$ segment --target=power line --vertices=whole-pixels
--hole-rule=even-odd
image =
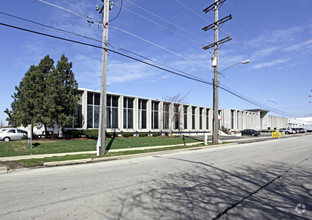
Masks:
[[[82,35],[72,32],[67,31],[59,28],[57,28],[47,25],[37,22],[27,19],[23,18],[13,15],[2,12],[0,12],[0,14],[3,14],[12,17],[29,22],[42,26],[53,29],[53,30],[57,30],[58,32],[62,32],[85,38],[88,39],[102,43],[100,40]],[[121,48],[117,48],[113,46],[109,43],[110,46],[114,49],[118,50],[122,50],[124,51],[140,57],[148,60],[163,66],[174,70],[184,74],[189,75],[188,73],[182,71],[161,63],[159,62],[131,51],[126,49]],[[31,26],[29,27],[37,28],[39,27],[36,27]],[[199,78],[195,76],[194,76],[192,77]],[[18,23],[16,24],[20,24],[20,25],[22,24]],[[46,30],[45,28],[44,30]]]
[[[125,6],[124,9],[133,14],[154,24],[164,29],[180,36],[197,44],[201,44],[201,42],[195,40],[182,34],[162,25],[152,20],[147,18],[144,16],[132,11],[131,10],[126,8]]]
[[[49,28],[55,30],[59,32],[63,32],[69,34],[70,34],[81,37],[101,43],[103,41],[101,41],[97,39],[86,36],[72,32],[57,28],[47,25],[37,22],[27,19],[21,17],[6,13],[0,11],[0,15],[1,14],[18,19],[32,23]],[[179,72],[184,74],[189,75],[189,74],[185,72],[174,68],[149,58],[136,53],[126,49],[113,47],[114,46],[110,45],[113,49],[122,50],[124,51],[140,57],[148,60],[155,63]],[[246,89],[254,93],[255,94],[259,95],[259,93],[252,90],[244,86],[239,83],[228,77],[227,77],[221,73],[221,75],[228,79],[232,81],[241,87]],[[262,96],[263,98],[267,99],[266,97]],[[194,76],[192,77],[199,78],[195,76]],[[30,26],[28,27],[32,27],[34,26]],[[39,27],[35,27],[33,28],[37,28]],[[21,23],[16,23],[19,24]]]
[[[109,20],[109,22],[111,22],[117,19],[119,16],[123,8],[123,0],[121,0],[120,8],[118,13],[117,14],[113,19]]]
[[[117,27],[111,26],[110,27],[112,28],[120,31],[137,38],[150,44],[157,47],[162,49],[175,55],[192,62],[197,64],[198,65],[199,65],[207,69],[207,66],[204,65],[195,61],[180,54],[172,51],[168,49],[157,44],[147,40],[134,34]]]
[[[93,21],[90,20],[92,19],[87,19],[90,17],[82,15],[81,15],[73,11],[62,7],[51,3],[47,2],[43,0],[37,0],[41,2],[49,5],[63,10],[71,13],[77,16],[82,18],[88,22],[88,23],[92,23],[92,24],[96,23],[96,24],[100,24]]]
[[[17,16],[10,14],[2,12],[0,12],[0,14],[2,14],[8,16],[25,21],[42,26],[61,32],[74,35],[80,37],[81,37],[91,40],[101,42],[100,40],[94,38],[88,37],[83,35],[68,31],[58,28],[57,28],[47,25],[34,21]],[[36,28],[38,28],[37,26]]]
[[[119,28],[112,26],[109,27],[123,32],[127,34],[137,38],[146,42],[169,52],[184,59],[188,60],[201,66],[205,68],[207,68],[206,66],[199,63],[189,58],[183,56],[166,48],[163,47],[145,39],[134,34]],[[48,4],[61,9],[67,11],[85,19],[85,20],[90,21],[83,16],[78,14],[72,11],[56,5],[46,2],[42,0],[38,0],[44,3]],[[94,23],[93,21],[92,23]]]
[[[140,6],[139,6],[128,0],[126,0],[127,2],[144,11],[164,21],[171,25],[173,25],[173,26],[178,28],[183,31],[196,37],[199,39],[203,40],[201,41],[205,41],[207,40],[203,38],[198,35],[195,34],[190,31],[189,31],[186,29],[174,23],[169,21],[158,15]]]
[[[142,63],[153,67],[185,78],[202,83],[210,85],[213,85],[213,83],[207,81],[196,77],[196,78],[179,73],[147,62],[130,56],[111,49],[106,50],[116,54]],[[57,39],[66,41],[79,44],[96,48],[101,49],[104,47],[95,45],[74,40],[56,36],[39,32],[19,27],[7,24],[1,23],[0,24],[0,25],[32,33]],[[252,101],[250,98],[244,97],[241,95],[224,86],[219,86],[219,88],[239,98],[257,106],[262,108],[265,106]],[[294,116],[298,118],[299,114],[293,114],[284,112],[271,108],[264,108],[266,109],[279,114],[289,116]],[[304,115],[299,115],[302,116],[306,116]]]
[[[204,17],[202,16],[191,8],[187,6],[178,0],[175,0],[175,1],[185,8],[193,13],[207,22],[211,23],[210,22],[210,21]]]
[[[185,8],[190,11],[194,14],[201,18],[205,21],[209,23],[211,23],[211,21],[210,21],[204,17],[202,16],[191,8],[184,4],[178,0],[175,0],[175,1]],[[229,34],[225,32],[225,31],[219,30],[221,31],[227,34]]]

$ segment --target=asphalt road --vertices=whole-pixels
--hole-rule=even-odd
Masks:
[[[292,219],[312,219],[312,135],[253,143],[168,153],[157,153],[148,156],[91,164],[50,168],[26,170],[0,175],[0,219],[145,219]]]

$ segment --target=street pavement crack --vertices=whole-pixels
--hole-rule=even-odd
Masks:
[[[285,175],[290,171],[295,168],[299,166],[303,163],[312,158],[312,156],[311,156],[307,158],[294,165],[285,171],[268,182],[261,186],[257,189],[254,191],[250,193],[246,196],[242,198],[242,199],[230,206],[225,209],[217,215],[216,216],[212,218],[212,220],[216,220],[223,216],[224,215],[229,211],[234,208],[240,204],[245,200],[257,193],[272,183],[279,179]]]

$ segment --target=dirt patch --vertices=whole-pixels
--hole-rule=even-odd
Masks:
[[[4,166],[8,168],[8,170],[23,168],[27,167],[27,166],[19,162],[15,162],[7,161],[4,162],[0,161],[0,166]]]

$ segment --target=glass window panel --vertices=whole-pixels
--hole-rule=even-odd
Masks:
[[[116,96],[112,96],[112,106],[114,107],[118,107],[118,98],[120,98]]]
[[[82,105],[78,105],[75,112],[74,117],[75,115],[74,128],[82,128]]]
[[[107,95],[107,106],[111,106],[111,100],[112,96],[111,95]]]
[[[100,107],[98,106],[94,106],[94,124],[93,128],[99,128],[99,115]]]
[[[130,99],[129,97],[128,102],[128,108],[132,108],[131,109],[133,108],[133,103],[134,99]]]
[[[118,109],[116,108],[112,108],[112,128],[118,128]]]
[[[129,110],[128,113],[128,128],[133,128],[133,110]]]
[[[87,110],[87,128],[93,128],[93,107],[92,105],[88,105]]]
[[[107,106],[106,117],[107,128],[112,128],[111,123],[111,109],[112,108],[108,107]]]
[[[143,110],[142,113],[142,129],[146,129],[147,125],[146,126],[147,122],[146,124],[146,117],[147,119],[146,115],[147,117],[146,111]]]
[[[93,93],[89,92],[87,94],[87,103],[89,104],[93,104]]]
[[[127,111],[125,108],[123,111],[123,128],[127,128]]]
[[[158,116],[158,112],[156,112],[154,114],[154,119],[153,117],[154,121],[153,126],[154,124],[153,129],[158,129],[159,127],[158,123],[159,117]]]
[[[96,96],[94,98],[96,99],[94,101],[96,102],[93,104],[98,105],[100,105],[100,94],[93,94]]]

